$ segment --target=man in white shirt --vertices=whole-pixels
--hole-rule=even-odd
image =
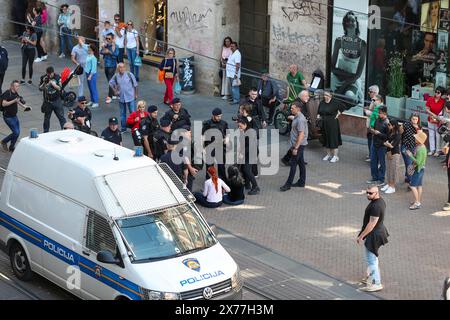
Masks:
[[[114,23],[113,25],[115,37],[115,42],[118,49],[119,50],[118,63],[123,63],[125,46],[124,42],[125,40],[125,29],[120,27],[121,22],[120,21],[120,16],[121,15],[117,14],[114,17]]]
[[[230,47],[233,53],[228,59],[226,67],[226,71],[227,77],[231,84],[232,92],[232,99],[231,105],[238,104],[240,99],[240,88],[241,80],[240,82],[241,74],[241,54],[239,50],[238,51],[238,46],[236,42],[232,42]]]

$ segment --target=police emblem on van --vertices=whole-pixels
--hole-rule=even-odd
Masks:
[[[195,271],[200,272],[200,264],[198,260],[194,258],[190,258],[183,260],[183,264],[190,269]]]
[[[102,270],[100,266],[96,266],[95,269],[95,274],[96,278],[100,278],[102,274]]]

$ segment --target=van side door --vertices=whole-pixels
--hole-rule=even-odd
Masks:
[[[91,210],[88,214],[86,219],[85,234],[85,241],[82,255],[79,262],[82,278],[82,294],[84,299],[112,299],[119,295],[133,298],[133,295],[140,294],[132,284],[124,278],[125,268],[115,264],[105,264],[97,261],[97,254],[101,251],[110,251],[115,257],[120,257],[120,255],[115,237],[108,219],[98,213]]]

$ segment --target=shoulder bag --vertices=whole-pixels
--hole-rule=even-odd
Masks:
[[[165,79],[173,79],[174,77],[174,73],[172,72],[165,72]],[[175,61],[173,58],[173,62],[174,66],[173,69],[175,69]]]
[[[162,83],[164,81],[165,75],[165,69],[167,60],[166,59],[164,65],[163,70],[159,70],[158,75],[158,81]]]

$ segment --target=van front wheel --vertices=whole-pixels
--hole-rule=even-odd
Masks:
[[[10,260],[13,271],[16,276],[19,280],[25,281],[29,281],[32,279],[33,275],[26,253],[22,246],[16,242],[11,245],[9,252]]]

